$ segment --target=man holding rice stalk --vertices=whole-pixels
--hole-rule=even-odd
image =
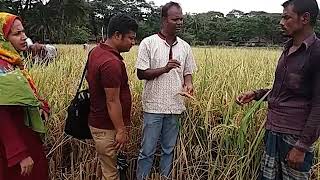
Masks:
[[[196,70],[196,66],[190,45],[186,42],[178,37],[177,34],[181,29],[183,22],[183,17],[182,10],[179,4],[174,2],[169,2],[162,7],[161,14],[161,31],[157,34],[152,35],[144,39],[140,44],[136,66],[138,78],[145,81],[143,96],[142,98],[144,115],[143,132],[143,136],[140,153],[138,158],[137,173],[137,180],[146,179],[152,167],[158,141],[160,139],[162,154],[160,162],[160,174],[165,177],[169,177],[172,167],[173,153],[179,130],[178,117],[185,109],[183,96],[192,97],[193,92],[192,73]]]
[[[108,36],[107,40],[101,43],[91,51],[89,56],[87,80],[88,80],[91,104],[90,109],[89,120],[90,130],[95,143],[96,150],[98,154],[102,169],[103,180],[119,180],[119,174],[117,168],[117,151],[123,149],[128,140],[128,130],[127,128],[130,124],[131,100],[131,95],[128,83],[128,78],[123,58],[119,53],[128,52],[135,43],[136,34],[138,27],[137,21],[124,14],[117,14],[111,18],[108,27]]]
[[[51,62],[56,58],[58,54],[57,49],[55,46],[48,44],[33,43],[31,39],[29,38],[26,39],[26,40],[28,48],[28,52],[31,54],[31,58],[33,63],[44,64],[46,65]]]
[[[281,5],[284,7],[282,18],[280,22],[283,34],[291,38],[285,45],[284,50],[279,60],[275,75],[275,79],[273,87],[267,97],[268,105],[268,111],[265,136],[265,150],[262,159],[260,177],[262,179],[309,179],[313,158],[313,149],[312,145],[317,141],[320,131],[320,41],[316,36],[314,32],[314,26],[316,22],[319,10],[316,0],[288,0]],[[244,93],[237,98],[237,103],[244,104],[260,99],[268,93],[268,88],[263,90],[251,91]]]

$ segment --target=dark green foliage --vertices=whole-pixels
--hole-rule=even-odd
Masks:
[[[97,42],[102,39],[102,29],[104,29],[103,35],[107,35],[105,31],[108,23],[111,16],[120,12],[128,14],[139,22],[138,41],[145,37],[157,32],[160,30],[160,7],[155,6],[153,2],[148,3],[144,0],[47,0],[45,4],[40,0],[0,0],[0,11],[10,12],[19,15],[23,18],[28,37],[30,37],[35,41],[48,41],[51,43],[84,43],[89,41]],[[211,11],[206,13],[194,14],[185,14],[184,28],[180,35],[184,39],[188,42],[194,45],[251,45],[255,46],[260,45],[264,46],[267,45],[281,44],[285,39],[281,36],[279,29],[279,22],[282,14],[267,13],[260,11],[253,11],[246,13],[237,10],[233,10],[225,16],[219,12]],[[320,32],[320,28],[319,23],[315,26],[316,32]]]

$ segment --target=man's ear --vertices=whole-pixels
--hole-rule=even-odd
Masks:
[[[114,34],[114,38],[117,40],[121,40],[122,38],[122,34],[120,32],[116,31]]]
[[[311,16],[309,12],[305,12],[307,13],[304,13],[301,17],[303,24],[305,25],[309,23],[311,23]]]

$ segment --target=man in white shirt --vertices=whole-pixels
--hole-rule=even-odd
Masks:
[[[138,78],[145,81],[144,89],[142,98],[144,115],[143,136],[138,162],[137,173],[137,179],[140,180],[147,178],[153,165],[154,154],[159,140],[161,145],[162,155],[160,163],[161,176],[169,177],[172,167],[173,153],[176,143],[179,130],[178,117],[182,112],[186,110],[184,103],[184,99],[183,95],[189,96],[193,94],[192,73],[197,70],[190,45],[175,34],[182,28],[183,20],[182,10],[179,4],[171,1],[162,7],[161,17],[162,23],[160,32],[144,39],[139,46],[139,51],[136,65]]]
[[[33,63],[46,64],[47,64],[57,57],[58,53],[57,52],[57,48],[54,46],[49,44],[45,44],[33,43],[31,39],[29,38],[26,39],[26,40],[29,51],[32,55],[32,59]]]

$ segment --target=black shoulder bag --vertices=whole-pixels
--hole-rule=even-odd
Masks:
[[[89,127],[88,122],[88,118],[90,110],[90,96],[89,91],[88,89],[82,90],[80,91],[81,88],[84,80],[87,69],[90,52],[89,53],[86,64],[84,70],[82,74],[81,80],[79,85],[75,96],[71,102],[67,110],[67,116],[65,126],[65,133],[77,139],[92,139],[92,136]]]

